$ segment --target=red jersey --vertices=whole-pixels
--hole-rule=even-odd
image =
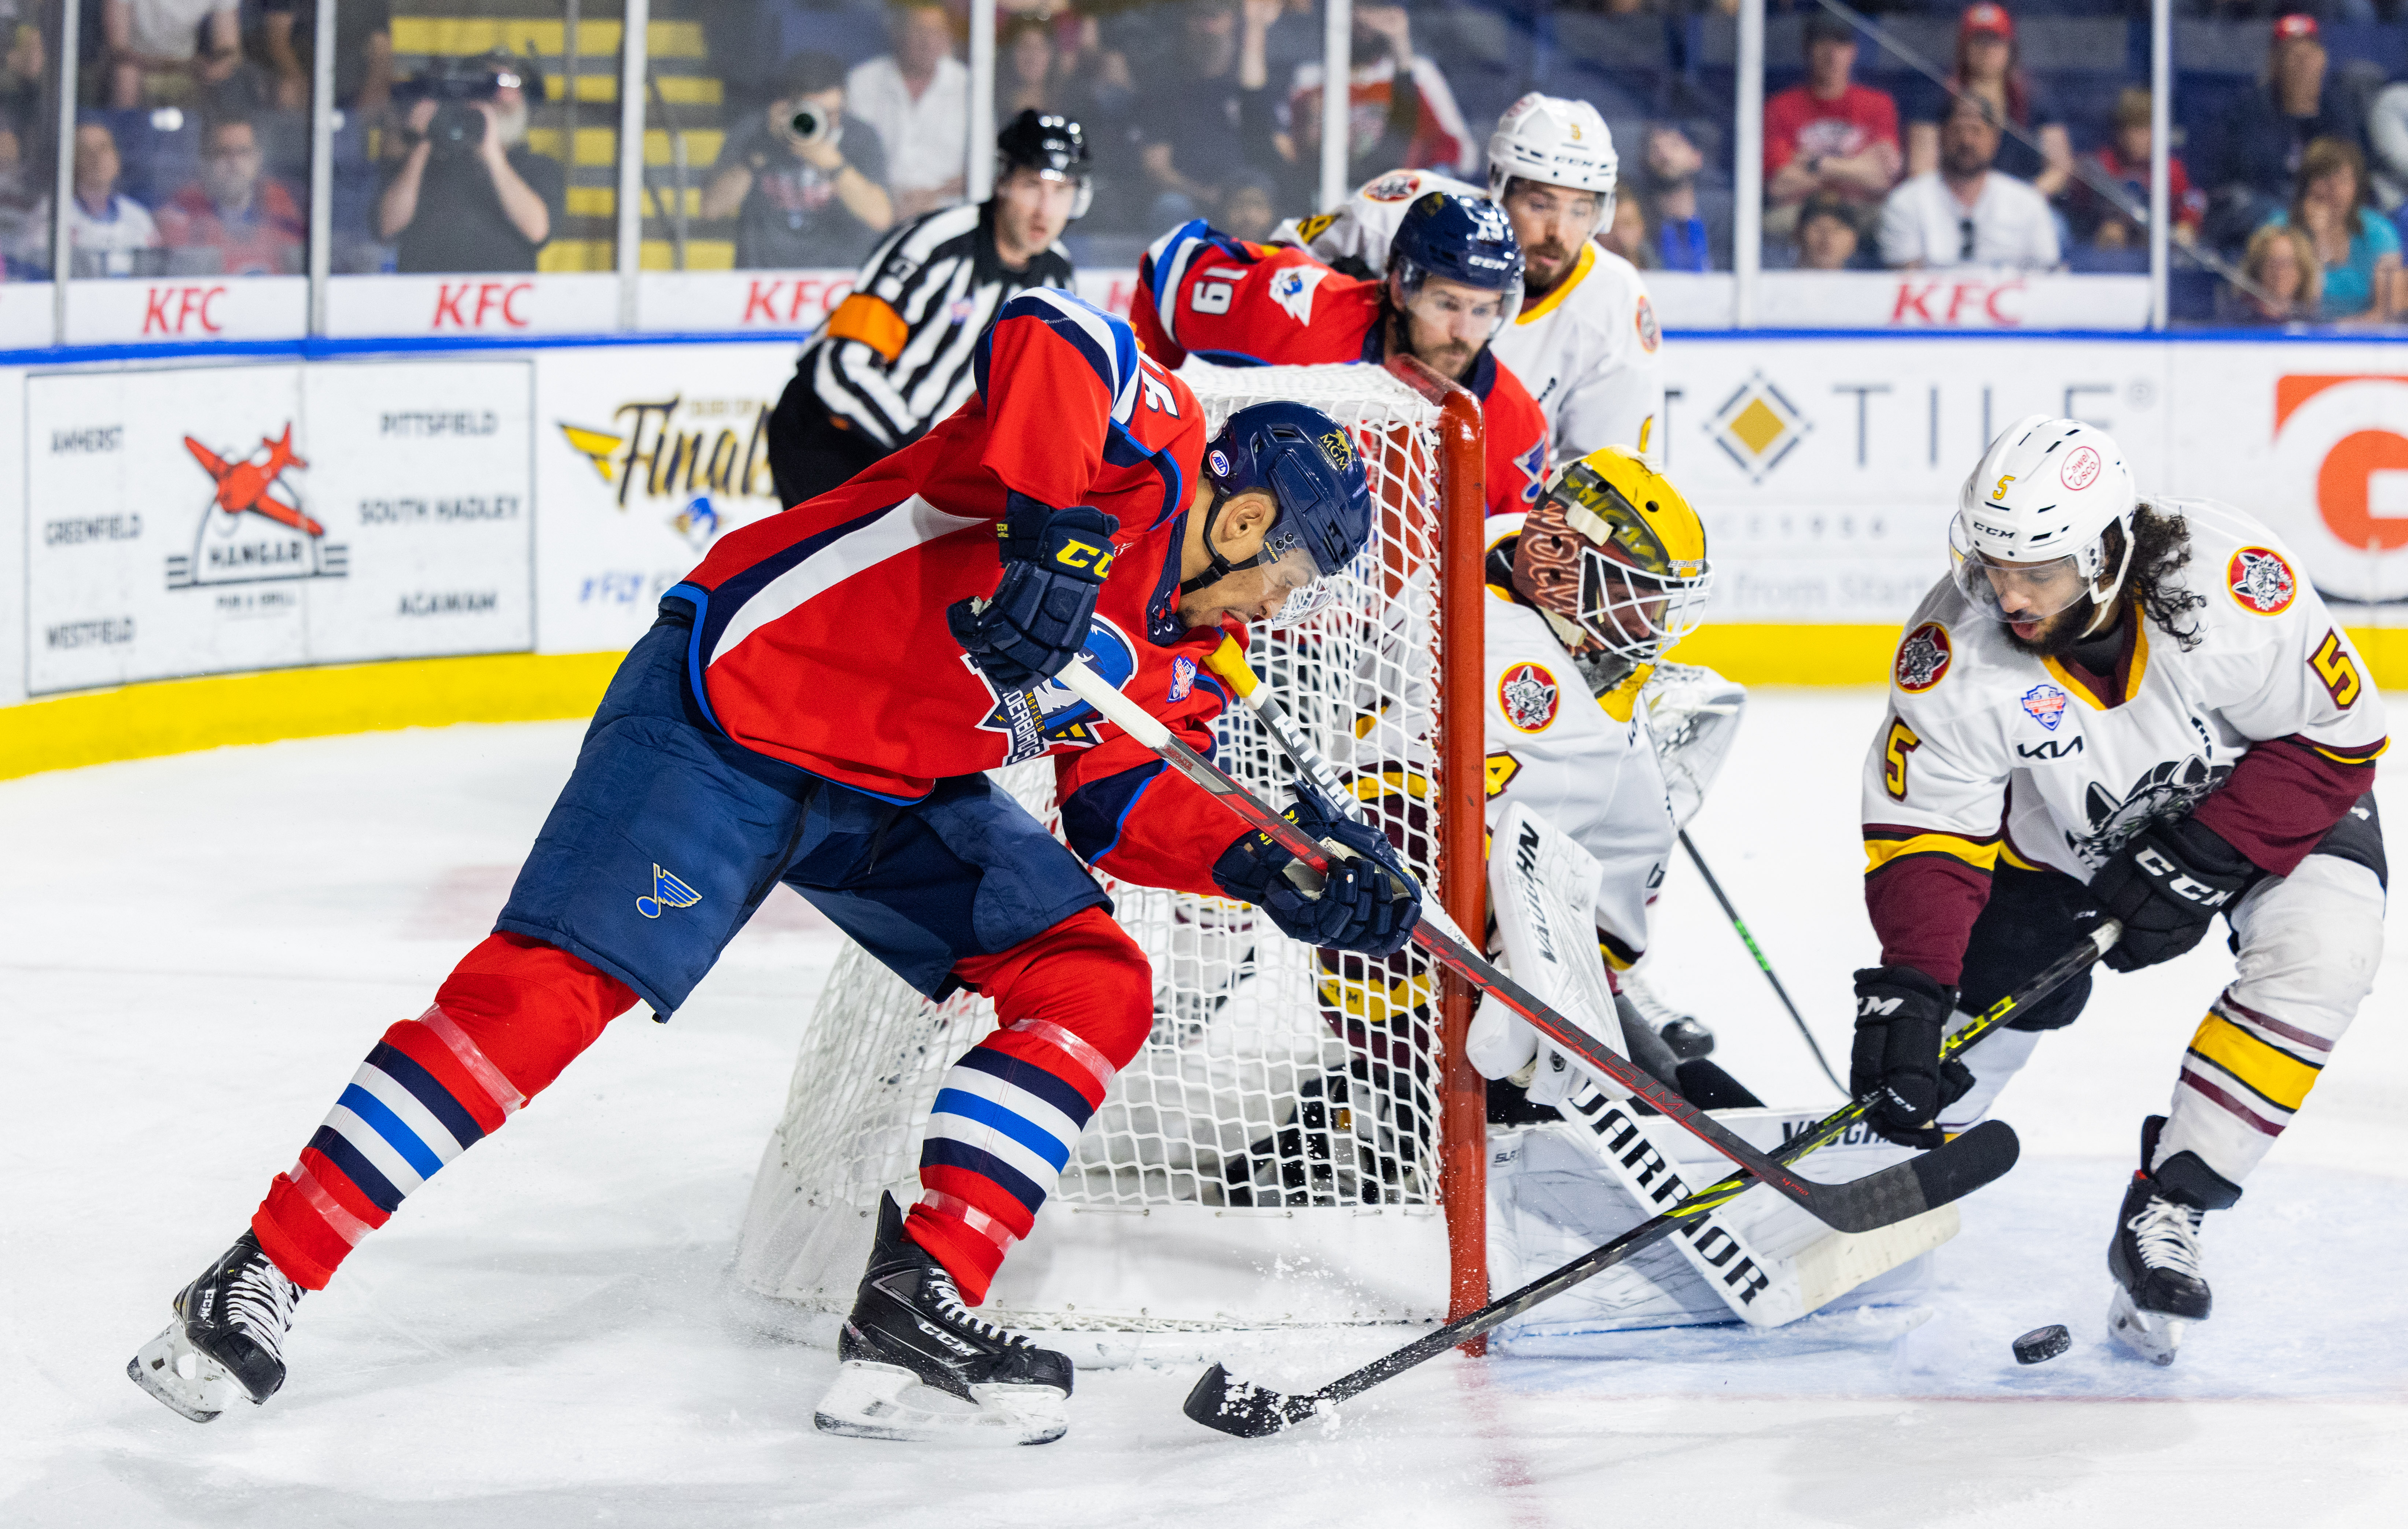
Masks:
[[[1198,219],[1169,232],[1140,258],[1130,322],[1145,350],[1175,368],[1191,353],[1223,365],[1385,363],[1383,281],[1344,277],[1299,248],[1255,245],[1218,233]],[[1488,514],[1525,513],[1535,504],[1546,472],[1548,426],[1543,413],[1515,376],[1484,347],[1464,383],[1481,401],[1484,424]]]
[[[1226,695],[1200,664],[1226,634],[1183,629],[1175,614],[1187,495],[1204,450],[1203,409],[1186,385],[1139,351],[1127,325],[1064,292],[1039,288],[1012,297],[977,350],[976,391],[961,409],[835,491],[729,534],[670,595],[695,607],[689,682],[708,720],[738,745],[853,788],[895,800],[917,800],[939,780],[1058,752],[1083,752],[1058,764],[1071,846],[1096,866],[1133,881],[1211,893],[1211,864],[1240,832],[1226,813],[1141,746],[1106,726],[1057,682],[1023,692],[1000,691],[969,660],[945,624],[947,606],[992,593],[1001,575],[997,531],[1010,490],[1052,506],[1091,505],[1116,518],[1113,570],[1102,587],[1086,650],[1098,670],[1207,754]]]
[[[1885,142],[1896,148],[1899,143],[1898,109],[1888,93],[1851,83],[1837,100],[1816,99],[1803,84],[1778,93],[1766,102],[1764,109],[1764,171],[1768,178],[1799,157],[1850,158],[1877,143]]]
[[[198,181],[186,184],[155,215],[165,244],[170,249],[212,248],[222,251],[224,275],[300,275],[306,263],[308,219],[294,196],[280,180],[262,179],[246,214],[229,218],[221,212]]]

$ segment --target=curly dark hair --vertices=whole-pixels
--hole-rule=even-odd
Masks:
[[[2186,619],[2187,612],[2206,607],[2205,597],[2182,586],[2177,577],[2190,560],[2190,539],[2186,523],[2178,512],[2159,509],[2144,502],[2136,508],[2132,530],[2133,547],[2129,578],[2129,592],[2149,621],[2176,640],[2182,650],[2189,650],[2204,640],[2196,622]],[[2121,527],[2111,527],[2107,555],[2111,564],[2123,556]]]

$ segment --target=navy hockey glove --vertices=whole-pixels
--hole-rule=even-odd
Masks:
[[[1904,965],[1859,969],[1855,974],[1857,1010],[1849,1084],[1855,1097],[1872,1100],[1867,1120],[1878,1133],[1893,1142],[1926,1149],[1941,1146],[1943,1136],[1933,1123],[1940,1111],[1964,1095],[1973,1084],[1972,1075],[1960,1062],[1941,1062],[1940,1051],[1955,993],[1923,972]]]
[[[1004,571],[993,596],[983,604],[967,599],[947,607],[947,622],[955,639],[999,689],[1021,692],[1060,672],[1085,645],[1099,591],[1111,567],[1114,518],[1085,505],[1053,510],[1015,492],[1008,495],[1009,514],[997,525]]]
[[[1230,897],[1261,907],[1283,932],[1307,945],[1378,957],[1393,953],[1405,944],[1420,916],[1420,887],[1402,869],[1394,848],[1377,830],[1345,818],[1328,816],[1313,804],[1300,801],[1284,814],[1289,821],[1324,844],[1333,864],[1316,893],[1297,885],[1291,872],[1311,883],[1312,874],[1287,850],[1262,833],[1247,833],[1226,849],[1211,870],[1215,883]]]
[[[2258,869],[2227,840],[2192,818],[2151,823],[2093,875],[2088,887],[2101,912],[2123,922],[2123,937],[2102,957],[2105,965],[2120,973],[2137,970],[2186,954],[2200,941],[2217,911],[2227,910],[2258,877]]]

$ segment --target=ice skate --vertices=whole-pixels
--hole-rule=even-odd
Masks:
[[[240,1395],[262,1405],[281,1386],[287,1371],[280,1350],[302,1291],[264,1254],[253,1233],[248,1232],[174,1299],[176,1321],[127,1363],[128,1377],[169,1408],[198,1423],[212,1421]]]
[[[1705,1057],[1713,1051],[1715,1042],[1713,1033],[1698,1019],[1670,1006],[1634,970],[1621,973],[1618,979],[1621,990],[1654,1031],[1683,1063]]]
[[[882,1200],[877,1240],[839,1342],[840,1374],[820,1404],[813,1422],[821,1431],[863,1437],[912,1441],[947,1438],[995,1444],[1042,1444],[1063,1436],[1074,1373],[1070,1359],[975,1317],[962,1301],[953,1278],[932,1256],[903,1236],[903,1213],[889,1194]]]
[[[2238,1198],[2238,1191],[2186,1151],[2176,1155],[2153,1174],[2147,1168],[2163,1118],[2153,1117],[2144,1128],[2143,1163],[2126,1192],[2107,1262],[2116,1283],[2109,1312],[2110,1335],[2126,1347],[2159,1366],[2172,1365],[2187,1327],[2211,1316],[2212,1297],[2204,1274],[2199,1231],[2207,1208],[2225,1208]]]

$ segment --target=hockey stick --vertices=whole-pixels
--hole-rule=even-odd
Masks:
[[[1836,1089],[1844,1095],[1849,1092],[1828,1063],[1798,1007],[1785,990],[1745,923],[1684,829],[1681,829],[1677,837],[1719,906],[1797,1025],[1819,1067]]]
[[[1308,784],[1326,799],[1322,806],[1358,822],[1368,821],[1358,800],[1341,785],[1327,760],[1297,731],[1268,686],[1265,685],[1249,664],[1234,637],[1225,637],[1220,647],[1205,660],[1206,666],[1236,692],[1239,699],[1247,705],[1274,746],[1290,758],[1299,787]]]
[[[1562,1051],[1641,1099],[1827,1224],[1842,1231],[1862,1232],[1899,1222],[1967,1194],[2005,1172],[2014,1161],[2013,1134],[1972,1133],[1865,1178],[1842,1184],[1819,1183],[1796,1175],[1542,1003],[1487,960],[1435,901],[1426,899],[1411,936],[1413,944],[1523,1018]],[[1278,843],[1306,866],[1326,874],[1329,862],[1324,846],[1282,816],[1252,790],[1174,736],[1164,723],[1107,682],[1080,656],[1062,670],[1057,679],[1110,721],[1215,797],[1243,822]]]
[[[1216,1364],[1198,1379],[1182,1408],[1194,1422],[1235,1436],[1257,1437],[1279,1432],[1482,1335],[1671,1236],[1689,1221],[1725,1205],[1751,1186],[1750,1173],[1731,1175],[1545,1276],[1310,1393],[1291,1394],[1231,1379],[1224,1365]],[[1942,1058],[1955,1058],[2012,1018],[2090,966],[2120,936],[2121,926],[2111,919],[2027,983],[1944,1040]],[[1865,1121],[1870,1101],[1854,1101],[1786,1142],[1774,1155],[1786,1164],[1839,1138]],[[1985,1122],[1956,1139],[1968,1143],[1989,1133],[2012,1160],[2015,1138],[2002,1122]]]

